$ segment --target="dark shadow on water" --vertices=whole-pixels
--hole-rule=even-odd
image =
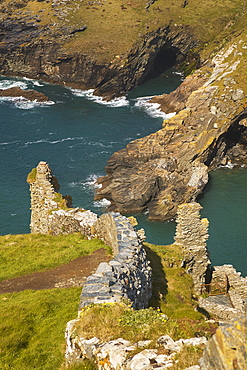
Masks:
[[[144,245],[144,247],[146,251],[148,260],[150,261],[150,264],[152,268],[153,278],[153,293],[151,298],[149,302],[149,306],[156,308],[160,307],[160,302],[161,300],[165,301],[165,295],[167,294],[168,290],[168,282],[165,275],[160,257],[146,245]]]

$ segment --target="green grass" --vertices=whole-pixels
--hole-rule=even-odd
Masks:
[[[37,168],[33,168],[31,172],[28,174],[27,178],[27,182],[30,184],[35,182],[36,180],[37,172]]]
[[[76,27],[83,24],[87,25],[87,29],[74,35],[70,40],[62,41],[64,49],[73,52],[81,52],[90,56],[100,62],[113,62],[124,64],[125,60],[125,55],[136,42],[140,42],[144,34],[165,27],[169,24],[181,26],[189,25],[193,31],[197,39],[201,41],[201,47],[205,49],[204,57],[219,47],[225,39],[229,39],[234,34],[243,30],[246,22],[246,4],[241,0],[201,0],[199,6],[197,0],[189,0],[186,7],[182,8],[183,0],[157,0],[149,7],[148,12],[145,8],[147,4],[146,0],[83,1],[75,0],[60,6],[62,10],[66,9],[66,13],[60,20],[50,2],[46,3],[37,1],[27,1],[22,11],[28,11],[32,15],[39,15],[42,10],[39,24],[41,27],[49,25],[50,29],[56,31],[57,25],[63,25],[68,24]],[[3,0],[1,6],[12,10],[12,15],[19,14],[20,10],[14,7],[12,0]],[[39,36],[44,39],[45,35]]]
[[[64,356],[65,344],[64,335],[66,324],[69,320],[76,318],[81,288],[72,288],[68,289],[63,289],[35,291],[28,291],[17,293],[0,295],[0,370],[12,369],[17,370],[51,370],[60,369],[64,363]],[[92,370],[95,368],[88,364],[82,364],[78,369]]]
[[[100,248],[106,248],[110,253],[110,248],[105,245],[101,240],[97,239],[87,240],[80,234],[74,234],[53,236],[38,234],[22,234],[20,235],[10,235],[0,236],[0,262],[1,266],[0,275],[0,281],[51,268],[64,264],[78,257],[87,255]]]
[[[146,243],[146,249],[153,271],[153,295],[150,301],[150,309],[136,311],[129,307],[123,304],[106,305],[93,305],[82,310],[80,322],[77,325],[77,332],[84,337],[89,338],[95,336],[105,341],[121,337],[128,340],[133,341],[149,339],[155,341],[159,336],[167,334],[171,336],[174,340],[192,337],[200,335],[210,337],[215,330],[215,326],[212,326],[205,322],[205,316],[196,310],[197,304],[196,299],[193,295],[193,283],[191,278],[180,266],[182,258],[181,250],[177,245],[163,246],[157,246]]]
[[[179,246],[157,246],[146,243],[146,249],[153,268],[153,277],[154,293],[150,303],[152,307],[145,310],[136,311],[124,303],[120,304],[114,304],[92,305],[82,310],[81,319],[76,328],[77,333],[87,338],[95,336],[105,341],[120,337],[127,339],[133,342],[147,339],[152,340],[151,347],[163,352],[156,344],[156,340],[159,336],[168,334],[175,340],[182,338],[204,335],[210,337],[216,327],[206,323],[203,315],[195,311],[196,302],[193,298],[192,282],[189,276],[179,267],[182,256]],[[65,370],[64,356],[65,344],[64,336],[65,326],[68,321],[77,317],[77,310],[81,288],[71,288],[69,289],[57,289],[4,294],[0,295],[0,369],[29,370],[34,369],[41,370]],[[1,251],[6,263],[2,262],[2,267],[5,271],[5,277],[9,278],[17,268],[16,277],[29,270],[31,266],[35,271],[39,267],[57,265],[83,254],[103,246],[99,240],[87,241],[77,234],[58,237],[30,234],[28,235],[7,235],[0,238]],[[188,348],[179,357],[174,369],[183,369],[184,364],[188,366],[194,364],[201,354],[202,349]],[[95,366],[88,360],[66,369],[73,370],[96,370]],[[33,259],[37,260],[35,265],[31,264]]]

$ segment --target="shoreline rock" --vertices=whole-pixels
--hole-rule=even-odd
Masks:
[[[118,211],[124,214],[138,213],[148,208],[148,220],[161,221],[172,219],[176,217],[178,205],[184,203],[193,202],[203,190],[208,181],[208,172],[223,164],[231,162],[241,165],[247,163],[247,141],[246,118],[247,114],[246,97],[241,81],[237,83],[235,74],[236,66],[244,62],[246,56],[244,40],[240,40],[238,44],[234,44],[218,53],[213,60],[213,66],[210,71],[206,65],[187,78],[177,90],[168,95],[157,98],[159,102],[170,111],[178,109],[177,114],[171,118],[164,121],[161,129],[152,134],[129,143],[126,147],[113,154],[108,161],[106,168],[106,176],[98,179],[98,183],[103,186],[97,190],[95,200],[106,198],[111,202],[109,210]]]
[[[34,90],[24,90],[18,87],[11,87],[13,88],[4,89],[0,89],[0,96],[5,97],[17,97],[24,98],[31,101],[44,102],[48,102],[49,100],[48,96],[47,98],[43,93],[38,92]]]

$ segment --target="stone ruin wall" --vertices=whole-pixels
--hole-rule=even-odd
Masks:
[[[36,232],[54,235],[65,234],[75,232],[79,232],[85,235],[89,238],[98,237],[111,247],[115,256],[125,248],[131,249],[131,254],[135,249],[140,247],[136,232],[126,219],[120,219],[124,216],[112,213],[105,214],[98,218],[96,214],[90,211],[79,208],[67,208],[69,198],[60,196],[60,200],[64,200],[64,209],[61,209],[61,203],[56,201],[59,185],[57,180],[49,166],[46,162],[40,162],[37,167],[36,172],[36,178],[32,178],[29,182],[30,186],[31,200],[31,232]],[[242,278],[240,274],[236,272],[233,267],[230,268],[225,265],[217,267],[212,267],[206,243],[208,236],[208,219],[200,219],[200,213],[201,207],[197,202],[181,204],[178,211],[175,243],[182,247],[184,257],[183,258],[182,265],[192,277],[194,284],[194,289],[196,294],[200,294],[207,291],[207,284],[217,282],[227,277],[228,281],[228,294],[231,303],[231,307],[215,303],[213,299],[200,298],[200,306],[210,313],[218,314],[219,319],[228,320],[236,315],[245,312],[247,299],[247,278]],[[138,258],[143,259],[142,251],[136,254],[140,253]],[[136,262],[128,267],[131,270]],[[113,275],[116,276],[116,268],[115,266]],[[119,271],[118,276],[123,276]],[[89,289],[90,284],[87,284],[87,289]],[[105,281],[105,277],[101,281]]]
[[[210,283],[212,268],[208,250],[206,245],[206,241],[208,238],[208,219],[200,219],[200,215],[199,211],[203,208],[198,203],[195,202],[191,203],[187,203],[183,204],[178,207],[177,218],[176,220],[177,224],[175,238],[175,244],[182,246],[184,258],[182,264],[183,266],[192,277],[194,284],[194,289],[196,294],[200,294],[206,290],[206,284]]]
[[[146,253],[142,245],[142,239],[135,230],[127,218],[117,213],[112,213],[104,214],[99,218],[95,213],[81,208],[66,208],[67,203],[67,198],[60,195],[59,199],[65,199],[65,209],[61,209],[59,202],[56,202],[59,185],[48,164],[42,161],[38,164],[37,169],[36,178],[27,178],[30,185],[31,201],[31,222],[30,227],[32,233],[39,233],[55,235],[79,232],[89,238],[98,237],[111,247],[113,251],[114,259],[109,263],[100,264],[96,273],[89,277],[84,285],[80,302],[80,309],[89,303],[106,302],[116,302],[122,299],[129,299],[135,309],[147,307],[152,294],[152,271],[146,256]]]
[[[87,211],[81,208],[69,208],[71,204],[71,197],[62,195],[58,193],[60,186],[49,165],[45,161],[40,161],[35,171],[37,176],[33,177],[28,176],[27,181],[30,186],[31,208],[31,216],[30,229],[31,233],[38,233],[54,235],[65,234],[75,232],[79,232],[89,237],[93,237],[91,228],[97,219],[97,215],[90,211]]]
[[[199,307],[221,320],[229,321],[234,318],[246,314],[247,304],[247,277],[243,277],[236,271],[232,265],[212,266],[208,250],[206,244],[208,237],[208,219],[200,219],[200,211],[202,208],[197,202],[181,204],[178,208],[177,223],[175,238],[175,244],[182,246],[184,258],[181,264],[193,278],[195,293],[199,295],[209,292],[212,287],[218,287],[221,293],[217,296],[212,295],[206,298],[199,297]],[[218,297],[223,295],[223,299]]]
[[[118,213],[111,213],[103,215],[95,222],[96,235],[100,228],[100,237],[110,245],[109,241],[113,241],[114,253],[114,258],[108,263],[101,263],[95,273],[88,277],[83,287],[80,299],[79,310],[87,305],[94,303],[109,303],[122,301],[122,299],[130,301],[134,309],[147,308],[149,300],[152,294],[152,270],[146,256],[146,252],[142,245],[142,241],[127,218]]]
[[[114,259],[108,263],[100,264],[95,274],[88,277],[81,294],[79,310],[90,303],[111,302],[116,302],[122,299],[130,299],[134,308],[145,308],[152,293],[152,272],[140,237],[135,231],[127,218],[117,213],[111,213],[103,215],[99,218],[93,212],[78,208],[69,208],[61,209],[61,204],[55,200],[59,189],[59,185],[49,166],[46,162],[40,162],[37,168],[36,178],[29,181],[31,197],[31,232],[56,235],[79,232],[90,238],[99,237],[107,244],[111,246],[114,252]],[[246,340],[243,344],[242,338],[246,338],[246,325],[247,277],[243,278],[231,265],[227,265],[212,267],[206,245],[208,224],[206,219],[200,219],[199,213],[201,206],[196,202],[181,205],[178,212],[175,242],[183,248],[184,254],[183,265],[193,279],[196,293],[200,294],[204,289],[206,283],[224,279],[227,275],[228,287],[228,294],[232,303],[231,308],[217,304],[205,298],[200,298],[199,305],[222,320],[227,320],[228,324],[218,329],[216,334],[209,342],[199,365],[193,368],[202,370],[217,369],[224,370],[242,368],[242,362],[246,360]],[[73,333],[74,320],[67,324],[70,329],[67,333],[67,351],[72,350],[68,356],[73,356],[72,340],[68,333]],[[244,314],[245,319],[239,324],[229,324],[230,320],[235,316],[239,317]],[[69,198],[64,198],[64,206],[69,205]]]
[[[59,189],[58,185],[54,187],[53,182],[53,177],[52,172],[49,166],[45,161],[41,161],[36,169],[36,177],[33,179],[26,179],[29,183],[30,187],[31,205],[31,216],[30,229],[32,233],[42,233],[47,234],[49,233],[48,222],[49,210],[53,209],[58,207],[57,203],[54,201],[56,193]]]

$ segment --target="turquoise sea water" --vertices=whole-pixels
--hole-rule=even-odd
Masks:
[[[94,202],[94,181],[99,176],[104,175],[104,167],[112,153],[122,148],[130,141],[153,132],[160,128],[164,117],[157,109],[157,106],[148,105],[145,97],[171,91],[181,82],[181,76],[171,69],[158,78],[151,80],[134,90],[126,97],[105,103],[99,98],[93,96],[92,91],[73,90],[60,86],[55,86],[38,81],[1,77],[0,88],[16,86],[35,89],[49,96],[50,103],[45,105],[12,99],[0,99],[0,166],[1,180],[0,203],[0,234],[28,233],[29,229],[30,210],[29,187],[25,180],[28,173],[41,159],[49,163],[61,186],[60,193],[73,195],[73,205],[90,209],[99,214],[103,213],[106,202]],[[247,248],[244,244],[246,239],[247,199],[245,189],[247,169],[234,170],[222,169],[212,173],[212,178],[204,197],[200,202],[204,207],[203,216],[210,219],[210,238],[208,244],[214,264],[231,263],[243,274],[247,274]],[[145,215],[138,215],[139,226],[145,228],[148,241],[158,244],[172,244],[175,228],[174,222],[166,223],[147,222]]]

